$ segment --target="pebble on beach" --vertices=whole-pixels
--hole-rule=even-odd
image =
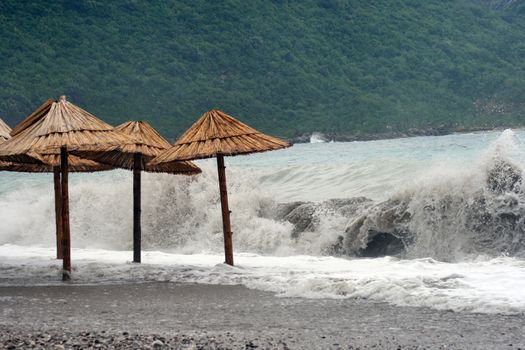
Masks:
[[[57,330],[51,331],[23,331],[14,327],[0,326],[0,348],[11,350],[20,349],[51,349],[58,350],[81,349],[183,349],[191,350],[218,349],[271,349],[288,350],[294,348],[289,342],[294,340],[288,339],[288,343],[281,339],[268,338],[246,339],[241,335],[235,335],[228,332],[217,335],[199,334],[201,335],[179,334],[168,336],[164,336],[148,334],[136,334],[125,331],[117,334],[111,334],[105,331],[95,332],[61,332]],[[350,344],[343,345],[334,342],[332,349],[361,349],[382,348],[376,344],[372,347],[355,347]],[[399,345],[394,349],[402,349]],[[388,346],[393,345],[389,342]]]

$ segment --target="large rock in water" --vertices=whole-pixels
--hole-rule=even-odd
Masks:
[[[341,215],[350,219],[351,218],[358,214],[364,209],[371,207],[373,203],[371,199],[364,197],[353,197],[355,198],[343,199],[330,199],[322,203],[321,206],[328,210],[331,210]]]
[[[277,204],[273,203],[269,206],[271,210],[266,213],[267,217],[293,224],[292,237],[300,240],[306,232],[322,235],[326,223],[322,218],[334,216],[341,222],[340,217],[347,218],[349,225],[342,224],[340,236],[333,236],[333,243],[325,252],[329,254],[370,257],[393,256],[416,258],[431,257],[444,261],[454,261],[463,257],[484,254],[495,257],[505,253],[512,256],[525,257],[525,194],[522,189],[522,171],[518,166],[504,159],[496,159],[486,173],[485,187],[458,193],[453,189],[438,187],[423,191],[407,192],[377,204],[367,198],[333,199],[321,203],[299,202]]]
[[[315,204],[310,202],[306,202],[301,204],[297,206],[282,218],[285,220],[293,224],[294,228],[292,232],[292,238],[297,238],[302,232],[315,230],[315,227],[318,222],[318,218],[314,216],[316,208]]]
[[[330,212],[344,217],[350,219],[354,217],[364,209],[371,206],[373,202],[369,199],[364,197],[358,197],[347,199],[331,199],[321,203],[305,202],[280,203],[275,206],[269,216],[277,220],[286,221],[294,225],[292,233],[292,238],[298,238],[304,232],[314,232],[318,229],[320,221],[320,216],[326,215]],[[341,232],[342,239],[344,232]]]
[[[391,199],[381,203],[369,209],[367,213],[353,220],[347,228],[344,244],[346,254],[352,255],[372,257],[390,255],[398,255],[404,252],[405,247],[412,238],[407,226],[410,220],[410,214],[407,209],[408,205],[408,201],[396,200]]]

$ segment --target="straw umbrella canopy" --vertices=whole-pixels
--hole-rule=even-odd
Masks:
[[[232,235],[230,221],[230,213],[228,202],[225,171],[224,156],[231,156],[276,150],[292,146],[287,142],[275,137],[266,135],[254,129],[219,110],[213,109],[207,112],[180,137],[173,146],[151,161],[151,165],[162,164],[168,162],[217,157],[219,183],[221,202],[225,252],[225,263],[233,265],[233,258]]]
[[[1,118],[0,120],[0,143],[10,138],[10,135],[11,129]]]
[[[35,173],[46,172],[53,172],[55,168],[60,166],[60,156],[58,151],[56,154],[48,153],[39,155],[40,162],[24,163],[20,163],[0,161],[0,171],[27,172]],[[105,164],[101,164],[89,159],[84,159],[74,155],[69,155],[69,172],[91,172],[114,169],[110,166]],[[0,143],[4,142],[11,138],[11,133],[16,134],[20,133],[21,129],[17,125],[17,132],[14,131],[0,118]],[[26,124],[26,127],[31,125]]]
[[[43,154],[45,155],[40,155],[44,163],[39,164],[7,162],[0,161],[0,171],[22,172],[29,173],[49,173],[54,172],[57,168],[60,175],[60,154]],[[84,159],[74,155],[69,154],[68,164],[69,162],[69,172],[73,172],[88,173],[115,169],[108,164],[101,164],[88,159]]]
[[[124,145],[116,150],[108,152],[84,152],[83,156],[101,163],[124,169],[133,170],[133,196],[134,200],[133,211],[133,261],[137,263],[141,263],[141,171],[156,172],[173,174],[192,175],[201,173],[201,169],[190,161],[170,162],[151,166],[148,162],[160,154],[171,146],[157,131],[146,122],[142,121],[128,121],[114,129],[130,137],[134,142]]]
[[[116,131],[108,124],[100,120],[91,114],[66,100],[65,96],[61,96],[59,100],[48,100],[16,127],[11,133],[12,138],[0,144],[0,160],[12,162],[30,163],[39,165],[46,164],[43,155],[51,155],[60,159],[61,181],[61,206],[63,235],[62,239],[63,261],[63,280],[69,280],[71,272],[70,250],[69,197],[68,177],[69,169],[69,153],[72,149],[78,152],[87,151],[110,151],[132,141],[126,136]]]

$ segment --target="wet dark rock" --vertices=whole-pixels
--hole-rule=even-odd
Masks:
[[[391,199],[378,203],[364,197],[344,199],[333,199],[320,203],[307,202],[269,203],[262,209],[263,217],[292,224],[291,238],[299,240],[305,232],[322,235],[325,224],[330,225],[329,229],[341,229],[340,234],[333,232],[333,242],[324,247],[323,254],[374,257],[384,256],[413,257],[431,256],[444,261],[452,261],[466,254],[484,254],[496,256],[503,254],[520,257],[525,256],[525,200],[522,188],[522,172],[520,167],[504,159],[496,159],[486,173],[486,188],[480,188],[475,192],[466,191],[459,193],[438,187],[420,192],[408,192]]]
[[[291,139],[290,138],[290,142],[295,143],[310,143],[310,140],[311,134],[303,134],[298,136],[297,136]]]
[[[402,239],[392,234],[383,232],[377,233],[372,231],[370,234],[372,238],[369,242],[366,248],[361,251],[360,255],[364,257],[396,256],[402,254],[405,250],[405,245]]]
[[[316,208],[314,203],[304,203],[297,207],[284,217],[284,221],[285,220],[293,224],[294,228],[292,232],[292,238],[297,238],[302,232],[315,230],[315,226],[318,222],[318,219],[314,215]]]
[[[280,203],[275,205],[273,211],[269,216],[276,220],[286,221],[294,225],[294,227],[291,234],[292,238],[298,238],[304,232],[314,232],[318,227],[321,216],[332,214],[340,215],[347,218],[351,218],[373,204],[373,201],[364,197],[357,197],[346,199],[331,199],[321,203],[305,202]]]
[[[409,231],[408,226],[410,219],[410,214],[408,211],[408,201],[388,200],[373,207],[367,212],[350,223],[346,230],[345,243],[346,253],[353,255],[372,257],[387,255],[398,255],[403,252],[408,242],[413,239],[413,234]]]
[[[271,209],[265,211],[262,216],[266,217],[273,218],[277,220],[283,220],[294,210],[298,207],[302,205],[311,202],[307,202],[295,201],[297,202],[282,203],[278,203],[271,207]]]
[[[355,198],[341,199],[331,199],[326,201],[321,204],[329,210],[332,210],[348,218],[351,218],[365,209],[373,205],[374,202],[370,199],[365,197],[353,197]]]

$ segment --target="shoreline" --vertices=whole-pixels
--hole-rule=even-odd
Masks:
[[[304,134],[290,138],[288,141],[294,144],[310,143],[310,138],[312,134],[316,134],[325,142],[344,142],[367,141],[389,140],[396,139],[401,139],[414,137],[435,136],[442,136],[458,134],[465,134],[478,132],[497,131],[502,131],[506,129],[520,130],[524,130],[525,127],[504,127],[486,128],[481,127],[477,128],[447,129],[434,128],[418,129],[410,129],[406,131],[368,134],[363,134],[359,133],[355,134],[341,134],[333,133],[313,132],[309,134]]]
[[[525,348],[525,338],[521,332],[525,327],[525,315],[475,314],[436,310],[422,307],[403,307],[362,299],[313,299],[276,297],[273,293],[249,289],[241,286],[186,284],[156,282],[152,283],[104,285],[75,285],[27,287],[0,287],[0,343],[6,348],[46,338],[45,347],[57,345],[72,348],[85,340],[106,349],[115,346],[131,346],[135,343],[152,348],[200,348],[206,349],[235,348],[316,349],[360,348],[415,349],[420,347],[458,349],[478,349]],[[164,343],[157,346],[153,344],[157,339]]]

